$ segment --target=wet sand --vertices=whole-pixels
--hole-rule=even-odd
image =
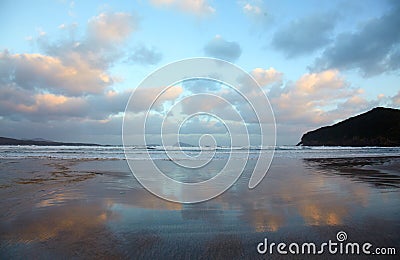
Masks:
[[[271,255],[258,255],[256,245],[265,239],[277,242],[324,242],[330,239],[335,240],[337,232],[342,230],[347,233],[349,241],[368,242],[381,247],[396,247],[398,254],[400,249],[400,157],[371,157],[363,158],[305,159],[275,158],[268,174],[261,184],[253,190],[248,190],[249,170],[254,166],[250,163],[242,176],[235,185],[222,195],[210,201],[191,205],[168,202],[156,197],[141,187],[131,174],[125,161],[121,160],[20,159],[0,159],[0,258],[115,258],[119,259],[140,258],[184,259],[188,258],[203,259],[248,259],[271,257]],[[172,162],[159,162],[161,166]],[[272,257],[280,258],[276,252]]]

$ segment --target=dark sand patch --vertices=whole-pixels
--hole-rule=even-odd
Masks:
[[[353,180],[367,183],[375,186],[379,188],[400,188],[400,157],[392,156],[390,157],[371,157],[349,158],[331,158],[303,159],[307,167],[318,169],[320,173],[344,176]]]

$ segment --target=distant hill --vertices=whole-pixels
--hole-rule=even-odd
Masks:
[[[100,146],[99,144],[85,143],[68,143],[51,141],[39,138],[36,138],[31,140],[21,139],[17,139],[2,137],[0,137],[0,145],[27,145],[48,146]]]
[[[54,141],[46,139],[40,138],[34,138],[32,139],[23,139],[21,140],[26,140],[39,141],[54,142]]]
[[[176,143],[172,146],[179,147],[196,147],[192,145],[187,143],[182,142],[178,142]]]
[[[312,146],[384,146],[388,147],[395,146],[400,146],[400,109],[377,107],[367,112],[345,120],[331,126],[327,126],[308,132],[302,136],[301,140],[297,145]]]

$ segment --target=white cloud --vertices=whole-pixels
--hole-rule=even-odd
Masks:
[[[262,13],[262,9],[259,7],[255,5],[251,5],[250,3],[246,3],[243,7],[243,10],[246,14],[251,15],[260,15]]]
[[[252,29],[254,33],[259,33],[259,32],[270,28],[274,21],[273,15],[268,11],[267,4],[269,4],[265,1],[259,0],[238,0],[237,3],[241,9],[243,13],[252,23],[252,25],[255,25],[256,27]]]
[[[133,97],[130,102],[128,108],[127,106],[127,111],[131,112],[135,112],[148,111],[149,105],[153,105],[152,109],[157,109],[161,107],[165,101],[174,100],[182,94],[183,90],[181,86],[173,86],[164,91],[165,87],[140,88],[135,90]],[[158,97],[159,93],[161,95]]]
[[[197,16],[204,16],[212,14],[216,12],[215,8],[210,5],[207,0],[187,0],[183,1],[179,0],[150,0],[151,3],[155,6],[160,7],[164,6],[168,7],[175,8],[180,11],[193,14]]]

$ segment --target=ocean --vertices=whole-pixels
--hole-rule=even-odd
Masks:
[[[174,159],[182,160],[186,158],[184,155],[197,156],[202,149],[206,153],[215,153],[214,159],[220,159],[224,160],[229,156],[235,159],[246,159],[247,150],[249,150],[249,159],[255,159],[275,149],[274,157],[287,158],[336,158],[369,157],[394,156],[400,155],[400,147],[329,147],[317,146],[313,147],[301,146],[288,146],[266,147],[262,148],[258,147],[235,147],[231,149],[227,147],[219,147],[215,148],[205,147],[181,147],[141,146],[129,146],[125,148],[127,156],[133,160],[143,160],[148,159],[147,153],[151,153],[151,158],[163,160],[169,159],[165,151]],[[124,148],[121,146],[0,146],[0,159],[46,158],[63,159],[125,159]],[[184,151],[183,155],[180,151]]]

